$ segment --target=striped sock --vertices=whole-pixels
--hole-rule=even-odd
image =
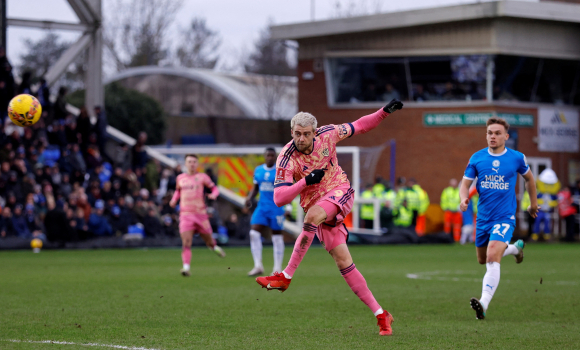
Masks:
[[[304,256],[308,250],[317,231],[318,227],[315,225],[307,223],[304,223],[303,230],[296,240],[294,248],[289,262],[287,266],[284,270],[284,274],[288,279],[288,276],[292,277],[295,271],[301,262]]]
[[[379,314],[382,309],[374,297],[372,293],[368,288],[366,281],[360,272],[359,272],[354,263],[348,267],[344,269],[340,270],[343,277],[351,289],[371,310],[375,315]]]

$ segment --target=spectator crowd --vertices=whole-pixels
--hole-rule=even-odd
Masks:
[[[77,241],[99,236],[118,236],[130,232],[140,233],[147,237],[177,236],[177,212],[168,205],[174,187],[177,169],[163,168],[157,160],[149,158],[145,149],[147,135],[141,132],[135,146],[107,144],[105,111],[99,106],[94,108],[92,118],[84,107],[77,116],[68,112],[66,100],[67,89],[61,86],[55,101],[51,103],[49,88],[43,78],[34,85],[30,72],[23,73],[20,84],[15,83],[11,66],[5,55],[4,51],[0,49],[0,99],[2,115],[0,129],[0,239],[13,236],[25,239],[38,238],[55,242]],[[23,92],[37,97],[42,106],[42,118],[34,125],[25,129],[15,126],[7,116],[7,106],[12,97]]]

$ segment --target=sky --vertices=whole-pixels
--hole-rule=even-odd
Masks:
[[[270,20],[275,24],[306,22],[312,19],[311,6],[314,2],[314,20],[331,19],[336,12],[335,6],[338,1],[343,8],[352,3],[358,4],[359,9],[366,8],[368,13],[374,13],[377,8],[382,12],[392,12],[430,7],[437,7],[477,2],[473,0],[410,0],[404,1],[382,0],[222,0],[183,0],[183,7],[177,14],[171,32],[176,33],[181,28],[185,27],[193,17],[205,17],[209,27],[218,32],[222,40],[220,55],[224,57],[223,66],[232,66],[241,54],[250,52],[261,31]],[[78,22],[75,14],[66,0],[7,0],[7,18],[17,18],[73,22]],[[39,40],[46,32],[42,30],[16,27],[8,27],[7,42],[7,54],[13,65],[18,66],[21,55],[25,49],[23,42],[26,39]],[[81,34],[68,31],[54,31],[67,40],[75,40]],[[103,0],[103,11],[106,15],[114,1],[109,0]],[[105,70],[105,75],[112,73]]]

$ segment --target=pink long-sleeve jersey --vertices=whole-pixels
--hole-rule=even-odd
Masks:
[[[349,137],[367,132],[379,125],[382,120],[389,115],[381,109],[374,113],[363,117],[352,123],[346,123],[338,125],[328,125],[318,128],[315,134],[313,150],[310,154],[304,154],[297,149],[293,141],[287,143],[278,156],[276,164],[275,192],[274,197],[276,205],[280,206],[291,202],[297,194],[300,194],[302,208],[306,211],[322,198],[325,194],[342,185],[350,185],[347,175],[338,164],[335,144]],[[303,179],[315,169],[325,169],[325,175],[320,183],[308,186]]]
[[[212,190],[212,194],[219,195],[219,190],[208,175],[204,173],[197,173],[193,175],[182,173],[176,177],[176,190],[172,199],[176,201],[180,198],[180,214],[207,214],[205,202],[204,187],[206,187]]]

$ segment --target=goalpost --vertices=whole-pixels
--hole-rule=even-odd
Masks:
[[[218,144],[209,146],[179,145],[170,147],[156,146],[150,147],[156,152],[174,160],[178,163],[183,165],[185,155],[190,153],[197,154],[200,158],[200,162],[204,165],[211,165],[213,170],[217,170],[218,182],[222,196],[239,207],[244,205],[246,195],[253,185],[252,178],[255,166],[263,163],[264,150],[268,147],[273,147],[278,154],[283,147],[279,145],[239,146]],[[355,193],[355,200],[352,210],[352,216],[353,230],[360,233],[375,234],[381,234],[379,214],[381,201],[377,199],[361,199],[359,193],[363,185],[374,182],[375,169],[380,156],[387,144],[365,148],[354,146],[337,146],[337,154],[340,166],[347,174]],[[373,229],[363,229],[359,227],[359,210],[360,204],[373,204],[375,215]],[[285,221],[284,229],[296,235],[300,233],[302,229],[301,225]],[[302,210],[298,210],[296,219],[298,224],[303,221],[304,214]]]

